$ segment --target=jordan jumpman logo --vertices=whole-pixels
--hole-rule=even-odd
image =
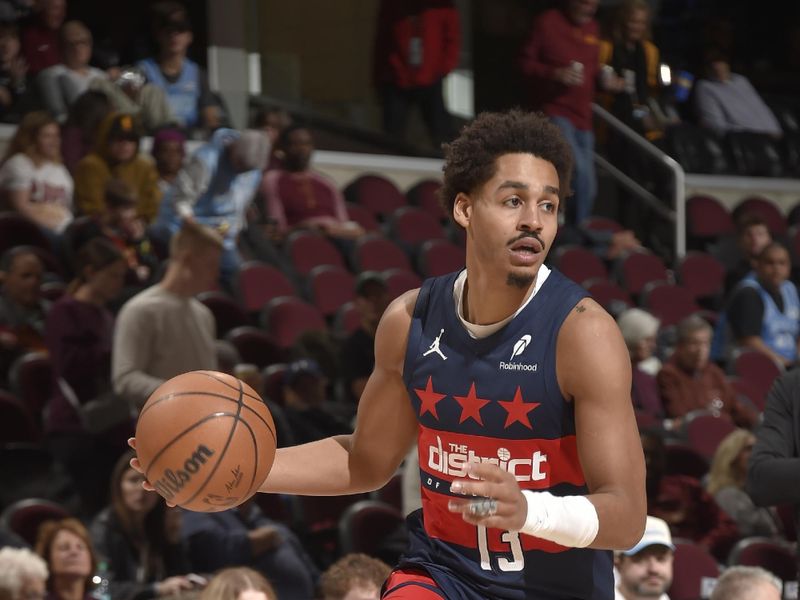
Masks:
[[[444,328],[442,328],[438,336],[434,340],[427,351],[421,356],[426,356],[432,353],[437,353],[443,360],[447,360],[447,356],[444,355],[440,349],[440,340],[444,332]]]

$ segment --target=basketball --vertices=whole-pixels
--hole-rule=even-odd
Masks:
[[[147,479],[166,500],[187,509],[200,512],[222,511],[243,503],[255,493],[270,471],[276,451],[276,435],[273,419],[264,402],[252,388],[233,376],[213,371],[193,371],[171,378],[155,390],[141,410],[136,429],[136,452]]]

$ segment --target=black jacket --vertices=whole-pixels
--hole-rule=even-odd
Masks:
[[[101,560],[106,560],[111,577],[110,586],[111,597],[117,600],[144,600],[156,597],[155,583],[169,576],[186,574],[191,571],[186,552],[182,545],[168,545],[162,550],[163,566],[163,573],[154,573],[140,572],[140,558],[138,550],[129,539],[111,507],[107,507],[98,514],[92,522],[91,531],[93,542]]]
[[[800,523],[800,368],[788,372],[776,379],[768,395],[764,413],[764,419],[756,434],[757,439],[750,458],[746,490],[756,505],[767,506],[790,504],[794,506],[794,518],[796,528]]]

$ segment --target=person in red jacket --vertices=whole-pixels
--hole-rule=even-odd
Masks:
[[[438,145],[450,139],[454,132],[450,117],[444,105],[442,90],[443,78],[458,66],[461,40],[459,16],[452,0],[382,0],[377,26],[374,61],[374,81],[383,101],[383,125],[386,132],[401,139],[405,130],[409,109],[415,105],[419,106],[422,116],[433,142]]]
[[[593,159],[594,140],[591,105],[593,101],[599,66],[598,58],[599,50],[598,25],[594,17],[600,0],[561,0],[559,7],[550,9],[540,14],[533,23],[531,32],[523,47],[520,62],[522,73],[527,80],[530,107],[543,112],[560,128],[571,146],[574,157],[574,168],[571,187],[574,193],[567,211],[569,223],[578,224],[591,215],[596,191],[596,183]]]

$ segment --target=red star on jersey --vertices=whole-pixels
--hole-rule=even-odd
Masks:
[[[462,411],[459,423],[463,423],[467,419],[472,418],[483,427],[482,419],[480,413],[481,408],[491,401],[477,397],[474,381],[473,382],[466,397],[454,396],[455,400],[461,405]]]
[[[515,393],[513,401],[498,401],[508,413],[504,428],[508,428],[513,422],[518,422],[530,429],[532,429],[528,413],[538,407],[540,403],[531,402],[527,403],[523,401],[520,387],[518,386]]]
[[[436,404],[444,398],[447,394],[440,394],[433,391],[431,375],[429,376],[425,390],[417,389],[414,390],[422,403],[420,409],[420,417],[429,411],[438,421],[438,415],[436,409]]]

